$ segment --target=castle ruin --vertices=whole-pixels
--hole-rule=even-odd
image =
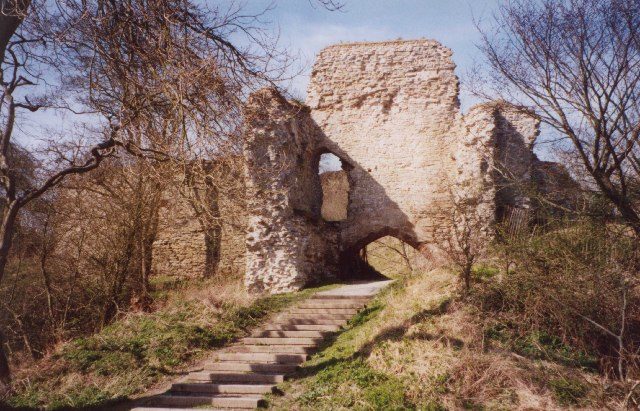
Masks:
[[[290,292],[329,278],[348,277],[349,263],[361,248],[383,236],[393,235],[428,255],[432,252],[434,229],[452,206],[452,195],[472,191],[479,196],[475,212],[488,230],[513,209],[528,209],[530,201],[511,188],[505,178],[527,182],[542,174],[535,170],[550,166],[538,160],[531,149],[539,131],[539,119],[529,110],[496,102],[477,105],[463,115],[459,101],[459,83],[449,49],[432,39],[334,45],[321,50],[312,71],[306,105],[287,100],[274,89],[265,89],[251,95],[245,110],[245,138],[246,240],[242,261],[245,266],[245,284],[251,291]],[[330,152],[341,160],[342,171],[318,175],[320,156]],[[190,260],[172,265],[173,270],[198,266]],[[205,248],[193,254],[191,259],[206,261]],[[169,224],[174,235],[186,240],[180,227]],[[323,204],[323,189],[326,202],[330,197],[335,204]],[[182,226],[193,234],[194,229],[183,222]]]

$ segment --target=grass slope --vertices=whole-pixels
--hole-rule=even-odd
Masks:
[[[603,381],[579,361],[582,357],[551,338],[532,337],[528,341],[510,340],[508,335],[495,329],[495,324],[482,319],[477,310],[464,299],[457,297],[454,286],[455,278],[448,270],[438,269],[401,279],[383,293],[363,312],[350,322],[345,332],[338,336],[333,344],[314,356],[293,379],[281,385],[282,396],[272,395],[269,399],[270,409],[331,410],[349,409],[362,410],[529,409],[598,409],[615,406],[615,395],[605,391]]]
[[[179,290],[170,291],[162,307],[151,313],[129,313],[96,334],[62,344],[53,354],[29,368],[18,372],[14,386],[15,392],[7,401],[8,406],[31,408],[58,409],[72,407],[80,408],[106,406],[141,393],[150,388],[177,378],[177,375],[213,350],[222,347],[247,334],[248,330],[263,322],[271,315],[319,290],[311,289],[296,293],[256,297],[246,293],[240,284],[202,281]]]

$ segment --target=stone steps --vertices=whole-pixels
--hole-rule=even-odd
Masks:
[[[349,295],[327,294],[317,294],[310,300],[320,301],[324,301],[328,300],[341,301],[350,300],[364,303],[368,301],[373,295],[362,296],[354,295]]]
[[[154,407],[148,406],[150,407],[136,407],[131,410],[134,411],[193,411],[195,408],[185,408],[163,407]],[[200,410],[211,411],[218,411],[229,410],[229,408],[212,408],[208,407],[204,408],[200,406],[196,409]],[[233,408],[236,410],[241,410],[241,408]],[[246,410],[251,410],[251,408],[246,408]]]
[[[285,331],[271,330],[269,331],[259,331],[252,334],[253,337],[262,338],[268,337],[271,338],[307,338],[324,339],[332,333],[331,332],[321,331]]]
[[[277,373],[291,373],[295,371],[299,368],[297,364],[290,364],[258,363],[226,361],[218,361],[216,362],[211,362],[205,363],[204,370],[209,371],[223,371],[246,372]]]
[[[306,318],[292,314],[291,315],[282,317],[277,320],[280,324],[287,325],[334,325],[341,326],[347,323],[347,319],[322,318],[318,319],[311,318],[311,315]]]
[[[284,382],[284,374],[266,374],[250,372],[246,373],[222,372],[217,372],[200,371],[196,372],[192,372],[187,376],[186,381],[204,381],[216,383],[233,383],[260,384],[279,383]]]
[[[147,399],[137,411],[185,410],[195,408],[213,410],[237,410],[254,409],[265,405],[262,395],[275,392],[276,384],[281,383],[315,352],[332,333],[338,332],[347,321],[360,310],[375,293],[370,290],[382,288],[387,282],[350,285],[319,293],[275,318],[272,322],[264,325],[234,345],[213,354],[211,360],[205,363],[203,369],[191,372],[180,381],[173,384],[171,389],[165,394]]]
[[[313,346],[319,344],[323,341],[323,338],[315,338],[293,337],[247,337],[241,341],[246,344],[267,345],[274,345],[278,344],[285,345],[300,345]]]
[[[178,394],[244,394],[259,395],[273,392],[275,385],[273,384],[226,384],[204,383],[177,383],[172,385],[171,392]]]
[[[291,321],[290,320],[312,321],[313,323],[318,322],[322,323],[324,321],[341,321],[346,323],[353,315],[343,314],[315,314],[293,313],[289,313],[279,316],[277,320]]]
[[[326,308],[333,309],[359,309],[363,307],[365,303],[359,302],[353,302],[342,300],[308,300],[302,303],[297,306],[297,308],[306,309],[322,309]]]
[[[241,353],[263,353],[286,354],[311,354],[315,352],[315,346],[303,346],[281,345],[239,345],[228,348],[230,352]]]
[[[340,325],[330,324],[281,324],[271,323],[262,327],[260,331],[318,331],[335,332],[340,329]]]
[[[268,363],[291,364],[300,364],[308,359],[308,355],[304,354],[288,354],[266,353],[259,353],[261,354],[251,353],[225,352],[221,352],[214,355],[214,359],[221,361],[245,361],[255,363]]]
[[[154,397],[150,404],[146,405],[148,407],[161,407],[165,408],[184,407],[191,407],[210,406],[225,409],[254,409],[266,404],[262,396],[243,396],[223,395],[219,394],[213,395],[173,395],[167,394]]]
[[[298,308],[290,310],[290,314],[304,314],[308,315],[319,314],[335,314],[346,315],[350,317],[354,315],[358,312],[358,309],[352,308],[347,309],[341,308]]]

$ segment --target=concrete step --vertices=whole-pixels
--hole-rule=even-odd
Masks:
[[[371,299],[373,297],[369,295],[357,295],[335,294],[316,294],[307,301],[326,300],[340,300],[338,301],[350,300],[356,302],[365,302]]]
[[[204,370],[190,373],[179,382],[174,384],[168,393],[154,398],[146,403],[141,401],[138,411],[156,411],[186,409],[190,407],[213,410],[248,410],[267,405],[262,399],[262,395],[274,392],[276,385],[284,381],[286,375],[294,372],[300,364],[306,360],[331,333],[339,331],[360,309],[366,306],[376,288],[382,287],[379,283],[364,283],[346,286],[318,294],[283,313],[271,323],[263,326],[237,344],[214,354],[209,362],[205,363]]]
[[[287,354],[313,354],[318,349],[315,347],[288,345],[239,345],[230,348],[230,352],[243,353],[264,353]]]
[[[151,406],[168,407],[192,407],[209,405],[214,407],[226,409],[232,408],[249,409],[254,409],[260,406],[267,405],[261,396],[249,396],[213,395],[204,396],[190,395],[162,395],[154,398]]]
[[[313,338],[279,337],[247,337],[242,339],[242,343],[246,344],[269,345],[291,345],[314,346],[319,344],[324,340],[321,338]]]
[[[207,362],[204,366],[204,370],[209,371],[223,371],[246,372],[273,373],[286,373],[284,374],[295,372],[298,368],[298,364],[280,364],[266,363],[244,362],[220,361],[215,362]]]
[[[272,323],[264,325],[259,331],[261,332],[268,331],[311,331],[334,332],[340,330],[340,325],[332,324],[281,324]]]
[[[347,319],[323,318],[302,318],[299,316],[294,314],[291,316],[282,316],[274,320],[276,324],[295,325],[335,325],[339,326],[343,325],[347,323]]]
[[[253,333],[251,337],[277,337],[282,338],[286,337],[293,338],[314,338],[323,339],[329,336],[332,332],[320,331],[280,331],[276,330],[266,331],[260,330]]]
[[[308,355],[304,353],[266,353],[220,352],[213,357],[219,361],[241,361],[257,363],[294,364],[300,364],[308,359]]]
[[[172,385],[171,392],[177,394],[188,394],[193,395],[194,393],[199,394],[248,394],[259,395],[273,392],[276,385],[270,384],[220,384],[198,383],[177,383]]]
[[[298,305],[297,308],[331,308],[354,309],[359,309],[364,307],[366,305],[362,302],[356,302],[345,300],[324,300],[308,300]]]
[[[304,314],[308,315],[321,314],[338,314],[351,316],[355,315],[358,311],[357,309],[330,308],[294,308],[290,310],[289,309],[288,313],[293,314]]]
[[[190,407],[188,408],[179,408],[173,407],[169,408],[165,407],[136,407],[130,410],[133,411],[192,411],[195,409]],[[230,410],[227,408],[222,408],[198,407],[198,410],[213,411]],[[242,410],[243,408],[232,408],[235,410]],[[252,410],[252,408],[244,408],[246,410]]]
[[[303,319],[310,320],[347,320],[353,317],[353,315],[345,314],[334,314],[330,313],[320,314],[313,313],[309,314],[305,313],[284,313],[277,317],[278,319],[283,318]]]
[[[284,374],[270,374],[252,373],[216,372],[200,371],[189,373],[186,378],[186,381],[204,381],[222,383],[236,383],[259,384],[280,383],[284,381]]]

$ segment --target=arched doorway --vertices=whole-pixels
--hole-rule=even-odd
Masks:
[[[410,237],[395,232],[389,229],[369,235],[352,247],[344,251],[341,255],[342,281],[349,281],[388,279],[397,279],[409,275],[415,270],[421,270],[429,266],[430,262],[420,251],[420,245]]]
[[[364,251],[368,264],[385,277],[392,279],[397,279],[411,275],[414,271],[426,269],[429,266],[430,262],[422,253],[407,243],[393,236],[385,236],[370,243],[364,247]]]

